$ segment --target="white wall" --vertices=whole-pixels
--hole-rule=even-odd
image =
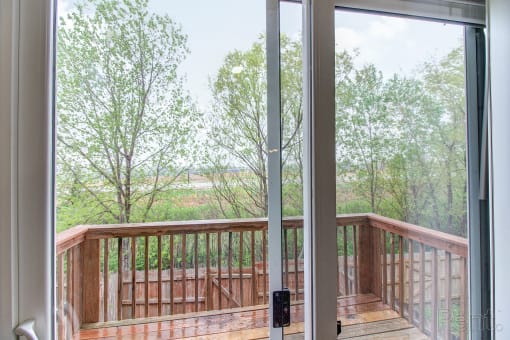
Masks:
[[[489,0],[489,14],[490,18],[489,33],[491,78],[492,125],[492,173],[494,241],[493,245],[494,257],[494,326],[495,339],[510,339],[510,266],[509,262],[510,256],[510,218],[509,214],[510,208],[510,0]]]

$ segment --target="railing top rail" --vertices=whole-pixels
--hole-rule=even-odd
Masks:
[[[80,225],[57,234],[57,255],[82,242],[86,239],[100,239],[120,237],[133,237],[163,235],[173,233],[222,232],[254,231],[267,229],[267,218],[247,218],[243,219],[227,219],[159,222],[123,224],[93,225]],[[391,232],[421,243],[462,256],[467,258],[468,248],[467,239],[385,217],[373,214],[343,214],[336,217],[336,226],[367,225]],[[283,228],[298,228],[303,226],[303,217],[288,217],[282,221]]]
[[[60,254],[69,249],[81,243],[85,240],[87,229],[88,231],[88,226],[80,225],[71,228],[59,233],[57,233],[56,238],[56,253]]]
[[[122,224],[96,225],[88,225],[87,239],[142,236],[161,235],[171,233],[219,232],[222,231],[229,231],[233,232],[242,231],[263,230],[267,228],[267,218],[245,218],[243,219],[227,219],[205,220],[177,221]],[[348,214],[337,216],[337,226],[365,223],[367,222],[367,214]],[[289,217],[283,219],[282,224],[284,228],[303,227],[303,217]]]
[[[465,238],[449,234],[439,231],[422,227],[405,222],[374,214],[368,214],[367,217],[371,226],[396,234],[408,239],[416,241],[435,248],[439,250],[445,250],[449,252],[466,258],[468,254],[468,240]]]
[[[79,225],[64,231],[57,234],[56,250],[58,255],[59,254],[87,239],[99,239],[121,237],[131,237],[161,235],[172,233],[180,233],[241,231],[254,231],[267,229],[267,218],[245,218],[241,219],[227,219],[155,222],[122,224],[84,225]],[[356,224],[363,224],[367,223],[367,214],[345,214],[337,216],[336,220],[337,226],[342,226]],[[298,228],[303,226],[303,217],[287,217],[283,219],[282,224],[284,228]]]
[[[212,232],[229,231],[241,231],[262,230],[267,227],[267,218],[252,218],[250,219],[233,219],[203,220],[177,221],[156,222],[144,223],[117,224],[103,225],[91,225],[88,229],[86,238],[91,239],[120,237],[149,236],[176,233]]]
[[[361,214],[340,214],[336,216],[336,225],[337,227],[341,226],[358,225],[364,225],[368,223],[368,215],[367,213],[363,213]]]

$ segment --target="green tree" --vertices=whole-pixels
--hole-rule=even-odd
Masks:
[[[211,84],[214,102],[210,128],[208,135],[209,142],[208,161],[213,165],[209,175],[218,204],[223,215],[227,217],[267,216],[268,194],[267,159],[267,104],[266,54],[264,41],[262,38],[246,51],[233,51],[227,55],[223,64],[218,71]],[[281,40],[282,122],[282,160],[285,167],[284,180],[287,189],[286,194],[288,205],[293,205],[296,211],[300,211],[302,204],[302,165],[301,161],[302,139],[302,92],[301,47],[300,43],[283,36]],[[226,171],[234,168],[239,171]]]
[[[383,196],[383,175],[386,165],[386,161],[394,152],[395,148],[393,135],[395,123],[394,118],[387,109],[386,89],[382,73],[373,65],[366,65],[358,70],[352,66],[352,57],[345,52],[337,58],[336,69],[336,85],[337,89],[336,108],[336,134],[338,174],[349,182],[354,183],[359,194],[368,200],[372,212],[379,212],[381,200]]]
[[[357,54],[338,53],[336,67],[337,141],[338,175],[343,182],[339,189],[346,191],[340,194],[349,197],[344,204],[352,204],[357,199],[346,190],[353,190],[369,203],[371,211],[414,223],[465,236],[466,218],[465,113],[464,68],[462,48],[456,48],[444,57],[424,64],[414,78],[397,75],[385,80],[373,64],[355,68],[353,61]]]
[[[91,0],[78,5],[75,11],[60,19],[57,56],[58,178],[68,178],[73,185],[64,188],[62,193],[73,198],[70,188],[82,191],[97,207],[90,212],[96,214],[96,222],[118,222],[143,221],[150,218],[151,208],[160,194],[169,188],[188,160],[188,145],[195,116],[195,111],[187,94],[183,91],[182,82],[176,70],[188,52],[186,45],[187,38],[178,25],[166,15],[160,15],[149,12],[147,0]],[[82,200],[83,194],[74,198]]]
[[[434,194],[437,198],[442,197],[446,198],[442,203],[441,215],[445,216],[441,222],[441,227],[444,231],[456,233],[465,236],[467,231],[467,218],[466,209],[467,203],[466,170],[466,139],[465,135],[466,127],[465,82],[464,50],[462,46],[454,49],[443,58],[425,64],[423,70],[425,89],[431,96],[433,100],[440,108],[440,117],[435,121],[434,156],[434,161],[437,165],[437,169],[441,179],[440,184]]]
[[[408,78],[397,75],[386,81],[386,103],[387,109],[395,119],[395,125],[392,133],[396,141],[394,153],[386,162],[384,173],[383,214],[414,223],[465,236],[466,220],[465,103],[463,51],[458,47],[444,57],[424,64],[415,78]]]
[[[433,221],[437,221],[439,202],[435,200],[430,200],[429,193],[430,185],[435,185],[434,172],[430,172],[430,159],[434,152],[432,147],[434,143],[436,122],[440,117],[440,107],[425,90],[423,82],[417,79],[395,75],[386,83],[387,99],[387,107],[395,118],[396,126],[393,134],[396,140],[395,152],[388,162],[385,177],[385,188],[387,195],[387,205],[393,217],[414,223],[423,223],[437,228],[437,223],[432,223],[431,210],[434,216]]]

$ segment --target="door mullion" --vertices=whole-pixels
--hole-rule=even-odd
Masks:
[[[305,260],[305,339],[336,339],[336,303],[337,281],[335,268],[336,264],[336,179],[335,140],[335,78],[334,0],[315,1],[303,0],[303,9],[304,26],[303,33],[304,122],[304,238]]]
[[[272,340],[283,339],[282,328],[273,328],[273,316],[272,293],[282,289],[282,206],[281,183],[281,129],[280,56],[279,0],[266,0],[267,63],[267,102],[268,116],[267,120],[268,128],[268,240],[269,266],[270,336]]]

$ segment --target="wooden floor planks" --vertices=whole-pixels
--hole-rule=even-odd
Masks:
[[[411,325],[404,319],[398,317],[390,319],[370,322],[365,323],[348,325],[343,328],[342,332],[338,337],[338,339],[354,339],[358,340],[367,339],[395,339],[393,340],[402,339],[410,339],[414,340],[429,339],[418,330]],[[285,337],[285,340],[303,340],[303,334],[293,334]]]
[[[205,340],[248,339],[267,339],[268,331],[267,327],[269,319],[267,306],[257,306],[259,307],[238,308],[234,310],[197,313],[191,315],[132,320],[120,322],[88,325],[74,339],[86,340],[101,339],[107,340],[122,339],[142,340],[171,339],[201,339]],[[343,331],[338,339],[429,339],[411,325],[371,293],[338,299],[337,314],[342,321]],[[302,304],[294,304],[291,309],[291,326],[285,329],[285,340],[298,340],[303,339],[304,323],[304,309]]]

